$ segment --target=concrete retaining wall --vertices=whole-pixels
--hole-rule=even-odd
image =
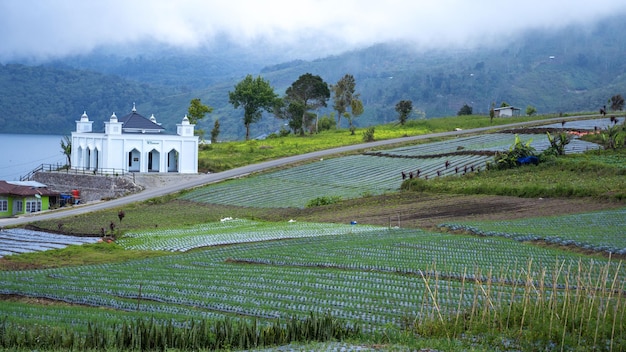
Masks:
[[[59,172],[38,172],[32,176],[32,180],[45,184],[50,189],[58,192],[70,194],[73,189],[77,189],[80,191],[81,201],[86,202],[104,199],[118,198],[118,197],[141,191],[144,188],[132,182],[132,180],[124,176],[107,176],[99,175],[71,174]]]

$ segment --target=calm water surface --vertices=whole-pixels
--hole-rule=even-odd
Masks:
[[[66,158],[62,153],[60,142],[64,136],[56,135],[11,134],[0,134],[0,180],[10,181],[13,180],[19,180],[20,176],[25,175],[41,164],[65,164]]]

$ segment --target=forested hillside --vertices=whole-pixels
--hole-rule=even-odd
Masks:
[[[120,116],[131,110],[133,102],[139,103],[138,107],[149,108],[158,107],[160,102],[167,101],[167,97],[176,94],[173,89],[142,84],[116,76],[74,69],[60,69],[42,66],[26,66],[18,64],[0,65],[0,133],[68,134],[75,129],[75,123],[86,110],[91,120],[95,121],[94,130],[102,129],[104,121],[114,112]],[[181,118],[187,110],[182,106],[179,114]]]
[[[411,118],[455,115],[464,104],[472,105],[474,113],[487,113],[492,103],[499,106],[504,101],[523,110],[530,105],[536,108],[538,113],[552,113],[582,111],[597,111],[613,94],[626,94],[626,61],[622,58],[626,39],[618,34],[626,32],[626,25],[620,16],[601,20],[591,27],[574,26],[560,30],[537,30],[478,48],[426,50],[404,43],[387,43],[314,60],[297,60],[277,61],[278,55],[217,43],[213,48],[181,51],[150,46],[143,52],[125,58],[122,51],[115,53],[100,51],[33,66],[18,64],[0,65],[0,133],[69,133],[84,109],[95,122],[95,128],[101,128],[101,122],[113,112],[124,114],[136,101],[139,112],[148,116],[153,113],[170,130],[186,112],[190,100],[197,97],[215,109],[197,126],[209,132],[215,119],[220,118],[221,130],[220,139],[242,139],[245,133],[241,110],[235,110],[228,102],[228,93],[246,74],[261,75],[281,94],[301,75],[308,72],[321,76],[330,85],[349,72],[355,77],[357,90],[364,104],[365,113],[356,120],[357,126],[389,122],[398,118],[393,106],[401,99],[413,101],[414,112]],[[283,123],[268,115],[250,128],[252,136],[275,130]],[[320,114],[330,113],[330,109],[319,109]]]

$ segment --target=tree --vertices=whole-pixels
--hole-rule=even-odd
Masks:
[[[235,109],[241,106],[244,110],[244,115],[243,119],[246,130],[246,134],[245,139],[249,141],[250,125],[257,122],[261,119],[263,110],[268,112],[272,112],[277,102],[278,96],[268,81],[259,76],[253,79],[252,75],[247,75],[244,79],[235,86],[235,90],[229,93],[229,102],[233,105]]]
[[[300,126],[300,135],[304,135],[304,129],[306,125],[307,113],[309,110],[327,106],[326,102],[330,97],[330,91],[328,85],[320,76],[316,75],[315,76],[310,73],[307,73],[300,76],[286,91],[286,99],[290,104],[292,103],[299,104],[303,109],[301,125]]]
[[[546,132],[549,143],[550,143],[550,147],[542,152],[546,155],[553,155],[558,156],[565,155],[565,146],[571,142],[571,136],[564,132],[562,132],[555,136],[553,136],[548,132]]]
[[[461,108],[457,113],[457,116],[468,115],[472,115],[473,111],[473,108],[467,104],[464,104]]]
[[[529,116],[533,116],[536,112],[536,108],[532,106],[530,106],[530,105],[526,107],[526,115]]]
[[[500,106],[501,108],[505,107],[509,107],[511,105],[509,104],[505,101],[503,101]]]
[[[211,113],[214,109],[212,107],[202,104],[200,98],[195,98],[190,101],[190,105],[188,109],[188,117],[190,124],[197,125],[200,120],[204,118],[207,113]],[[199,128],[195,128],[194,134],[198,135],[202,140],[204,136],[204,130]]]
[[[618,94],[611,97],[609,102],[610,102],[612,111],[619,111],[623,110],[624,104],[624,98],[620,95],[622,94]]]
[[[287,96],[283,99],[279,99],[276,104],[274,108],[274,115],[278,118],[287,121],[288,127],[292,130],[294,134],[299,131],[302,125],[302,116],[305,112],[304,107],[298,102],[291,101]]]
[[[353,76],[349,74],[345,74],[335,85],[331,85],[331,89],[333,93],[333,98],[334,102],[333,107],[337,112],[337,125],[340,129],[340,120],[342,115],[346,112],[348,107],[351,107],[352,101],[355,96],[354,94],[355,90],[355,80]]]
[[[67,161],[67,165],[70,169],[71,167],[71,158],[72,142],[70,137],[68,136],[64,136],[60,143],[62,150],[62,154],[66,156]]]
[[[336,128],[336,122],[335,118],[331,115],[331,116],[324,115],[319,119],[318,123],[318,127],[319,131],[331,130]]]
[[[214,109],[212,107],[205,105],[201,103],[201,99],[195,98],[190,101],[190,105],[188,109],[188,117],[190,124],[196,125],[207,113],[211,113]]]
[[[212,130],[211,131],[211,143],[217,143],[217,139],[220,132],[220,126],[219,119],[216,119],[214,123],[214,126]]]
[[[401,100],[396,104],[395,109],[399,114],[399,120],[401,125],[404,125],[413,107],[412,105],[412,101],[408,100]]]
[[[351,110],[352,114],[351,115],[347,115],[349,122],[349,127],[351,132],[351,136],[355,134],[355,128],[353,125],[353,119],[359,116],[364,112],[364,108],[361,100],[359,99],[352,99],[351,104]]]

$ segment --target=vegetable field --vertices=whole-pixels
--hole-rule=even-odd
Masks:
[[[22,229],[0,229],[0,257],[15,254],[63,248],[72,245],[78,245],[88,243],[96,243],[100,238],[88,237],[81,237],[62,235],[45,232]]]
[[[581,248],[623,255],[626,254],[626,208],[615,210],[608,210],[597,212],[554,217],[549,217],[493,222],[469,222],[450,224],[444,224],[440,226],[455,231],[466,231],[474,234],[486,236],[500,236],[514,239],[520,241],[530,241],[541,240],[560,245],[574,245]]]
[[[446,154],[480,152],[506,152],[514,141],[515,135],[510,133],[493,133],[480,135],[456,138],[456,139],[398,148],[382,152],[370,153],[373,154],[391,157],[426,157]],[[546,134],[518,134],[520,140],[524,143],[530,142],[531,146],[540,152],[548,148],[550,144]],[[574,138],[565,148],[565,153],[581,153],[588,150],[598,149],[599,145]]]
[[[465,137],[374,152],[323,160],[270,173],[252,176],[195,189],[181,196],[182,199],[199,202],[237,206],[279,208],[292,207],[303,208],[310,201],[319,197],[338,197],[342,199],[351,199],[369,195],[378,195],[398,190],[403,180],[402,173],[407,177],[416,177],[429,178],[460,175],[470,172],[478,172],[485,169],[487,163],[493,161],[493,153],[507,151],[514,141],[514,133],[492,133]],[[545,134],[519,134],[523,143],[530,141],[532,146],[539,152],[548,148],[550,144]],[[599,145],[574,138],[565,148],[565,153],[581,153],[588,150],[598,149]]]
[[[267,223],[242,219],[223,219],[218,223],[209,223],[187,228],[165,229],[126,234],[117,243],[126,249],[147,250],[186,251],[196,248],[248,242],[257,242],[293,238],[331,236],[341,234],[350,234],[371,231],[377,227],[364,225],[356,226],[345,224],[311,223],[290,222],[280,223]]]
[[[624,117],[617,117],[615,123],[611,122],[610,118],[591,119],[585,120],[581,120],[569,121],[564,124],[558,123],[540,126],[546,128],[555,128],[576,129],[580,129],[592,131],[596,128],[599,129],[604,129],[615,124],[619,124],[624,122]]]
[[[344,199],[355,198],[367,195],[374,195],[397,191],[402,183],[401,173],[422,170],[422,177],[436,177],[437,170],[445,170],[444,165],[446,160],[450,160],[453,165],[446,170],[446,174],[453,174],[455,166],[473,165],[477,168],[483,167],[492,157],[479,155],[463,155],[451,158],[407,159],[359,155],[323,160],[266,174],[253,176],[196,189],[180,197],[184,200],[238,206],[279,208],[286,207],[304,207],[309,200],[322,196],[338,196]]]
[[[326,313],[362,325],[365,331],[379,330],[389,325],[400,327],[407,319],[424,318],[453,313],[474,306],[507,305],[528,293],[529,288],[544,296],[560,295],[571,290],[606,289],[615,284],[611,280],[598,285],[596,277],[616,278],[618,287],[625,284],[626,270],[617,263],[561,251],[536,247],[499,237],[473,237],[428,233],[423,230],[381,229],[316,237],[234,244],[156,258],[122,263],[28,271],[0,272],[0,294],[45,298],[80,305],[84,307],[55,305],[34,309],[20,303],[7,303],[0,306],[0,315],[10,314],[14,319],[26,322],[36,319],[61,327],[68,326],[80,330],[97,314],[112,321],[140,313],[157,319],[181,321],[196,318],[250,317],[263,321],[292,316],[304,317],[310,312]],[[247,242],[248,235],[244,232],[241,237]]]

